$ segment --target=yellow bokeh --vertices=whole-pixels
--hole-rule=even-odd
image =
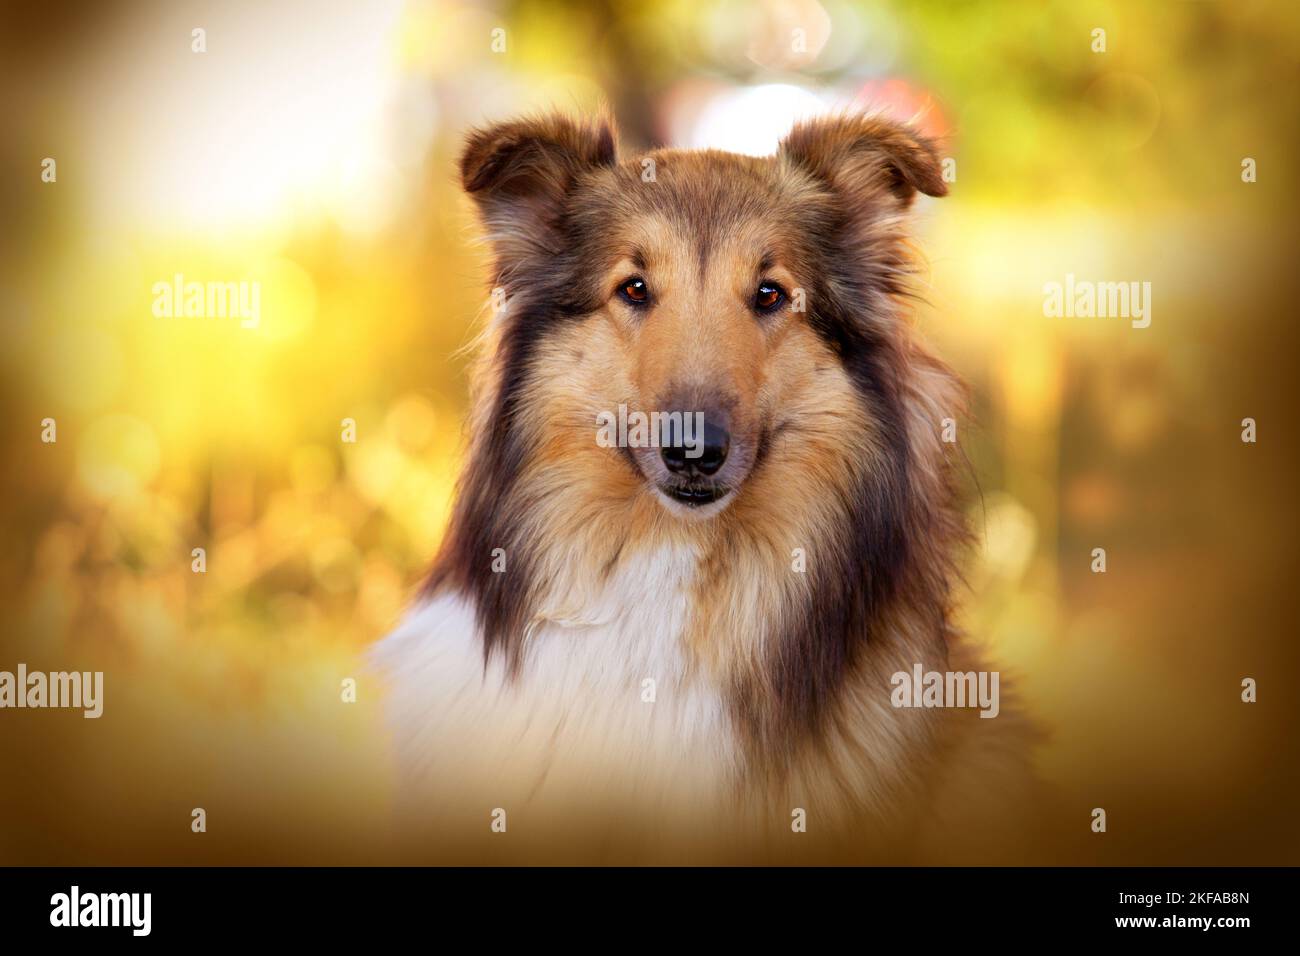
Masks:
[[[122,696],[92,748],[69,722],[2,737],[0,750],[30,772],[0,810],[31,815],[47,799],[70,808],[65,843],[97,861],[189,861],[190,847],[149,834],[136,854],[116,824],[136,813],[164,820],[200,786],[226,799],[244,840],[229,856],[290,862],[379,859],[386,848],[371,838],[393,795],[366,648],[392,627],[419,586],[446,526],[465,442],[468,352],[486,309],[486,253],[459,187],[455,158],[467,128],[543,107],[614,110],[628,148],[711,145],[743,151],[776,142],[799,110],[871,107],[919,117],[955,170],[948,198],[917,203],[918,327],[971,386],[973,416],[960,433],[974,546],[963,558],[959,618],[1045,732],[1033,759],[1072,812],[1105,791],[1162,848],[1178,823],[1215,810],[1184,795],[1212,776],[1240,819],[1279,819],[1240,767],[1274,766],[1296,707],[1278,702],[1243,717],[1235,701],[1241,676],[1256,675],[1276,702],[1295,672],[1288,575],[1294,568],[1292,410],[1293,300],[1298,14],[1285,2],[973,4],[790,0],[752,4],[633,0],[594,5],[385,0],[375,4],[125,4],[80,29],[29,17],[30,54],[3,65],[13,203],[4,207],[5,542],[6,631],[0,662],[106,668]],[[1067,280],[1152,282],[1153,322],[1048,315],[1044,287]],[[191,315],[161,306],[162,289],[230,284],[257,315]],[[34,837],[0,835],[0,860],[55,862]],[[1114,845],[1115,862],[1152,862],[1139,839]],[[203,15],[211,49],[189,52],[190,20]],[[355,677],[363,689],[356,709],[339,705],[340,683]],[[84,756],[85,766],[33,759],[37,749]],[[40,182],[39,157],[58,157],[58,182]],[[1239,441],[1245,416],[1259,420],[1261,443]],[[1216,839],[1215,853],[1244,846],[1239,829]],[[1107,51],[1090,49],[1097,25],[1107,27]],[[1258,162],[1258,181],[1242,181],[1245,158]],[[56,421],[57,442],[41,441],[44,420]]]

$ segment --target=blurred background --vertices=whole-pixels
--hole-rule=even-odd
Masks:
[[[540,107],[614,108],[628,148],[664,145],[769,153],[797,116],[846,107],[888,111],[942,138],[956,174],[949,198],[917,205],[926,294],[915,321],[972,386],[976,414],[960,436],[973,465],[970,514],[980,542],[969,558],[963,620],[1045,732],[1033,760],[1053,788],[1060,840],[1032,862],[1298,863],[1295,445],[1298,52],[1300,12],[1286,1],[998,4],[787,0],[618,2],[180,2],[6,6],[0,24],[5,134],[0,144],[0,431],[0,668],[105,670],[105,713],[0,711],[0,863],[383,862],[390,850],[391,775],[374,685],[360,654],[396,622],[441,537],[462,450],[468,344],[486,307],[484,256],[453,169],[467,127]],[[1043,286],[1066,278],[1152,283],[1151,323],[1044,316]],[[259,283],[260,320],[155,316],[153,284],[183,281]],[[1088,833],[1092,807],[1107,808],[1108,833]],[[208,834],[190,834],[190,808],[207,809]],[[340,682],[358,679],[358,703],[340,703]],[[1258,681],[1258,703],[1240,702],[1244,677]],[[1244,417],[1258,421],[1258,442],[1241,442]],[[1092,573],[1093,548],[1106,548],[1107,572]],[[57,442],[41,442],[44,418],[56,420]],[[192,571],[193,548],[206,549],[206,572]],[[1242,182],[1244,159],[1256,160],[1257,182]]]

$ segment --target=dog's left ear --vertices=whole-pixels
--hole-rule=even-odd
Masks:
[[[797,124],[782,142],[778,155],[822,180],[844,196],[854,209],[876,209],[883,205],[895,208],[909,208],[917,191],[936,197],[946,195],[948,190],[942,178],[939,158],[933,143],[905,125],[877,117],[837,116],[819,118]]]

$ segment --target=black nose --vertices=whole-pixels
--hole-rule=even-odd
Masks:
[[[673,473],[686,476],[715,474],[724,464],[729,450],[730,438],[728,430],[719,423],[705,419],[702,431],[689,445],[684,441],[676,440],[678,436],[674,435],[674,440],[661,448],[661,457],[666,467]],[[691,457],[697,450],[701,453],[696,457]]]

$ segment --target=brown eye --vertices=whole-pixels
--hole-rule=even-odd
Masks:
[[[778,284],[771,282],[764,282],[759,285],[755,295],[754,304],[755,309],[761,312],[771,312],[778,308],[785,300],[785,292]]]
[[[625,301],[633,305],[642,305],[647,303],[649,299],[648,287],[643,279],[639,277],[633,277],[624,281],[619,288],[619,294]]]

